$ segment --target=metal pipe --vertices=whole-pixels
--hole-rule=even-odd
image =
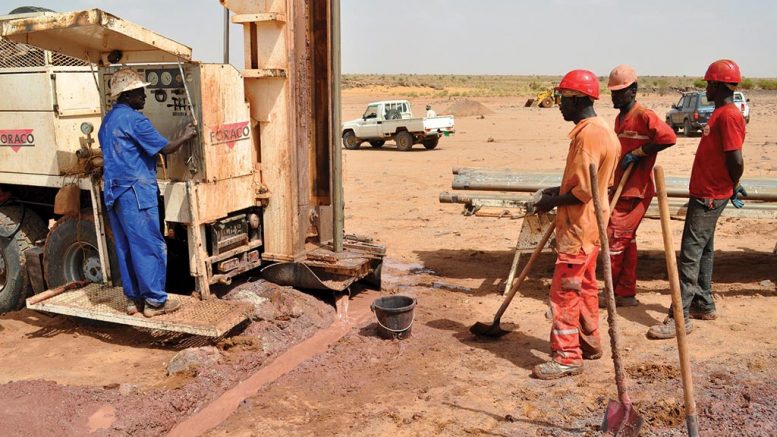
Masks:
[[[223,64],[229,64],[229,34],[230,14],[228,9],[224,6],[224,27],[223,36],[224,40],[223,45]]]
[[[455,193],[443,192],[439,194],[439,203],[462,204],[470,204],[474,201],[489,200],[509,202],[524,202],[532,199],[531,195],[523,194],[505,194],[483,193]]]
[[[331,51],[330,57],[331,69],[331,126],[330,133],[332,145],[331,157],[332,161],[332,197],[333,219],[333,248],[335,252],[343,252],[344,224],[344,208],[342,174],[342,153],[340,143],[341,119],[341,43],[340,0],[331,0],[330,19],[330,29]]]
[[[561,179],[561,173],[545,173],[518,171],[456,168],[452,186],[454,190],[492,191],[521,192],[532,193],[539,189],[560,185]],[[739,181],[747,189],[748,195],[742,199],[774,202],[777,202],[777,180],[770,178],[750,178]],[[666,178],[668,196],[678,198],[689,198],[688,178],[684,177],[670,176]]]

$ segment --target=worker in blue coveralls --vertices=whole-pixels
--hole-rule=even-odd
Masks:
[[[167,249],[159,227],[158,189],[156,172],[157,154],[168,154],[177,151],[184,143],[198,135],[195,127],[190,123],[176,140],[169,141],[155,129],[149,119],[140,112],[144,107],[146,98],[145,89],[148,85],[137,72],[130,69],[121,69],[113,75],[110,85],[111,97],[117,97],[117,101],[103,119],[98,135],[104,158],[104,198],[115,242],[117,256],[124,292],[128,300],[127,313],[131,315],[142,312],[144,316],[149,317],[170,313],[180,308],[180,301],[169,297],[165,289],[166,281]]]

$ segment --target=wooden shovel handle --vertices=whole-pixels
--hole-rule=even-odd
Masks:
[[[623,189],[633,170],[635,165],[633,162],[628,165],[622,176],[614,194],[610,202],[609,207],[609,211],[611,214],[622,193]]]
[[[696,408],[690,362],[687,346],[683,308],[677,264],[670,224],[670,217],[664,173],[662,166],[656,166],[654,170],[657,192],[667,269],[669,279],[675,324],[684,394],[688,429],[690,436],[698,435],[698,429],[694,433],[692,428],[699,428],[696,418]]]
[[[604,217],[598,185],[598,165],[591,163],[589,168],[594,208],[596,215],[600,239],[601,255],[606,295],[607,295],[608,327],[616,378],[616,384],[620,401],[627,407],[632,404],[627,393],[626,380],[626,374],[620,354],[620,332],[618,328],[618,320],[616,308],[611,266],[609,243],[607,235],[607,222]],[[616,203],[621,193],[617,192],[613,199]],[[624,183],[625,177],[621,181],[621,188]]]
[[[513,283],[508,293],[499,309],[495,315],[494,319],[495,323],[499,321],[511,302],[517,291],[530,272],[531,268],[551,237],[555,229],[555,222],[552,222],[548,227],[541,240],[536,247],[527,263],[522,270],[518,278]]]

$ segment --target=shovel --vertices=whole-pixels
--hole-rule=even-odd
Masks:
[[[603,272],[607,297],[607,302],[609,333],[616,378],[616,385],[620,402],[613,400],[609,401],[602,427],[603,434],[608,436],[637,437],[643,422],[642,418],[634,408],[627,392],[625,372],[619,349],[620,340],[611,267],[609,244],[606,229],[608,223],[605,221],[599,196],[597,169],[596,164],[591,164],[589,168],[594,206],[599,230],[602,252]],[[628,174],[620,180],[622,185]]]
[[[493,322],[489,324],[478,322],[470,328],[470,332],[478,336],[493,337],[497,338],[508,334],[510,331],[502,329],[500,325],[501,318],[524,280],[528,275],[531,268],[540,254],[555,230],[555,223],[551,223],[538,244],[524,268],[508,293],[499,309],[495,314]]]
[[[654,171],[666,259],[667,271],[669,276],[673,310],[673,314],[675,322],[683,388],[686,413],[686,424],[689,437],[699,437],[698,421],[690,363],[690,358],[688,353],[685,326],[676,257],[673,245],[666,188],[663,167],[655,166]]]
[[[473,335],[498,338],[503,336],[511,332],[500,327],[501,318],[528,274],[535,261],[537,259],[555,230],[555,223],[552,223],[548,228],[532,254],[529,260],[514,283],[511,287],[498,311],[497,311],[491,324],[479,322],[470,327],[470,331]],[[620,197],[623,188],[633,169],[634,164],[632,163],[626,169],[610,203],[610,210],[612,210]]]

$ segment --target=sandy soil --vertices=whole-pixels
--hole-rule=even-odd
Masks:
[[[390,143],[378,150],[367,147],[345,152],[347,231],[374,235],[388,246],[390,262],[385,286],[388,292],[416,296],[419,301],[412,339],[386,342],[376,337],[374,324],[355,331],[326,353],[276,382],[247,403],[211,435],[262,435],[271,432],[288,435],[597,435],[607,400],[615,397],[613,366],[607,351],[603,360],[587,362],[584,376],[547,382],[530,379],[530,368],[548,358],[547,289],[555,258],[545,255],[502,320],[515,331],[497,342],[476,340],[467,330],[475,321],[490,321],[501,300],[499,293],[510,265],[512,246],[520,228],[520,220],[463,217],[459,206],[436,203],[437,193],[450,189],[452,166],[546,170],[561,170],[572,125],[563,121],[557,109],[522,108],[522,101],[499,99],[476,99],[495,112],[482,119],[474,117],[457,118],[457,135],[443,139],[435,151],[397,152]],[[777,222],[725,219],[719,226],[716,241],[715,291],[721,316],[718,321],[696,322],[697,329],[690,337],[700,421],[707,435],[774,435],[777,431],[777,412],[770,399],[777,394],[777,383],[772,376],[777,352],[772,313],[777,309],[777,259],[771,252],[777,240]],[[639,294],[642,306],[621,310],[626,363],[631,377],[632,396],[646,420],[644,435],[682,435],[684,428],[683,401],[675,341],[656,342],[645,339],[646,328],[664,319],[669,301],[659,221],[645,221],[637,240],[641,251]],[[770,129],[777,121],[777,95],[754,95],[745,151],[746,176],[777,176],[777,137]],[[699,139],[679,136],[678,145],[662,154],[660,161],[669,174],[688,174]],[[344,119],[359,117],[366,102],[381,98],[359,89],[345,95]],[[676,99],[672,96],[651,96],[641,99],[662,116]],[[616,113],[603,102],[596,105],[599,113],[612,121]],[[674,221],[675,245],[679,247],[682,222]],[[431,102],[436,109],[448,107],[448,100]],[[427,102],[415,99],[414,106],[421,109]]]
[[[436,150],[397,151],[391,142],[381,149],[345,150],[346,232],[372,235],[389,250],[384,277],[385,292],[407,294],[419,298],[412,338],[401,342],[378,340],[374,324],[359,327],[326,352],[261,390],[211,434],[356,435],[596,435],[608,399],[616,397],[610,357],[587,363],[584,376],[547,382],[530,379],[530,368],[548,358],[547,288],[554,258],[546,253],[502,320],[515,331],[497,342],[479,341],[466,331],[475,321],[489,321],[501,301],[500,291],[509,267],[521,220],[463,217],[460,206],[437,203],[438,193],[450,190],[453,166],[557,170],[562,167],[572,125],[563,121],[557,109],[522,108],[523,102],[512,98],[480,98],[494,114],[457,118],[457,134],[442,140]],[[224,360],[214,369],[182,377],[166,377],[165,365],[179,349],[193,345],[180,338],[159,339],[133,329],[83,326],[72,320],[26,311],[0,316],[0,435],[54,434],[156,435],[166,430],[263,365],[290,344],[300,341],[325,324],[309,320],[295,328],[287,316],[249,333],[256,338],[271,337],[278,345],[270,355],[250,344],[224,351]],[[777,435],[777,411],[772,400],[777,396],[775,323],[772,315],[777,312],[777,258],[771,252],[777,240],[777,222],[724,219],[719,226],[716,241],[715,290],[721,319],[699,323],[690,338],[701,425],[712,435]],[[680,435],[683,428],[682,396],[675,342],[651,342],[643,336],[648,326],[662,320],[669,302],[659,223],[646,220],[640,231],[639,307],[621,310],[622,325],[633,396],[646,420],[645,435]],[[777,135],[770,131],[777,122],[777,94],[752,94],[752,118],[745,147],[746,176],[777,176]],[[670,174],[688,174],[698,138],[682,138],[658,160]],[[383,98],[364,88],[344,92],[344,120],[360,116],[366,102]],[[648,96],[641,100],[663,116],[676,97]],[[430,101],[413,100],[417,109],[430,102],[440,112],[451,104],[449,100]],[[596,109],[611,121],[616,113],[602,100]],[[673,222],[675,244],[679,247],[682,222]]]

